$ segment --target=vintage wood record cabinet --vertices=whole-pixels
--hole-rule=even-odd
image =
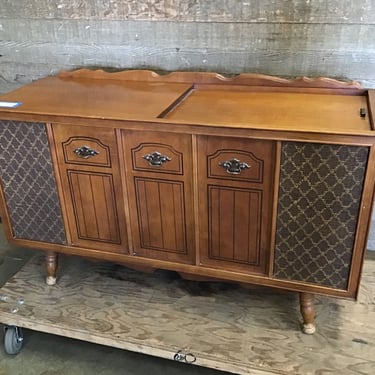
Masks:
[[[211,73],[179,72],[163,75],[148,71],[127,71],[112,73],[102,71],[78,70],[39,80],[0,97],[0,149],[1,213],[7,238],[12,243],[45,251],[47,283],[53,285],[56,281],[58,252],[111,261],[149,272],[158,269],[174,270],[189,279],[215,279],[267,286],[299,292],[304,333],[315,332],[313,294],[355,298],[358,290],[374,195],[375,134],[374,129],[375,93],[352,82],[342,82],[326,78],[289,80],[254,74],[245,74],[231,78]]]

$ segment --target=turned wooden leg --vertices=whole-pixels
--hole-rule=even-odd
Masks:
[[[301,291],[300,296],[300,311],[302,315],[303,319],[303,332],[306,334],[313,334],[315,331],[315,316],[314,299],[314,295],[309,293],[302,293]]]
[[[47,273],[46,282],[47,285],[55,285],[56,283],[56,277],[58,262],[58,257],[57,253],[53,252],[47,252],[45,257],[46,263],[46,269]]]

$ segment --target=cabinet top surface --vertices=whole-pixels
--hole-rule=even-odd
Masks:
[[[57,77],[48,77],[9,93],[0,97],[0,101],[22,102],[22,104],[16,108],[9,110],[17,113],[30,114],[40,114],[60,116],[74,116],[92,118],[131,120],[151,120],[156,118],[172,103],[191,88],[191,84],[177,83],[139,82],[108,80],[64,80]]]
[[[371,119],[371,104],[375,105],[373,97],[364,90],[326,89],[306,89],[299,87],[270,87],[238,85],[200,84],[185,81],[173,82],[163,79],[141,80],[133,79],[107,79],[106,75],[104,79],[50,77],[40,80],[0,97],[1,102],[22,102],[17,108],[5,108],[0,106],[0,116],[22,120],[34,117],[40,121],[56,121],[56,117],[72,118],[76,117],[85,118],[179,124],[215,126],[219,127],[326,133],[362,135],[374,135]],[[361,107],[366,113],[365,117],[360,116]]]
[[[230,124],[242,127],[257,127],[275,130],[311,131],[332,132],[337,131],[359,133],[370,131],[371,127],[368,117],[360,117],[360,108],[367,110],[367,100],[365,96],[332,95],[312,93],[262,92],[252,92],[211,90],[194,90],[188,98],[166,116],[169,120],[195,123],[202,120],[208,124]]]

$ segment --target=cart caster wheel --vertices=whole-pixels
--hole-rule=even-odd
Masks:
[[[16,326],[8,326],[5,331],[4,340],[4,348],[6,353],[10,355],[14,355],[18,354],[21,350],[23,345],[23,333],[21,328]]]

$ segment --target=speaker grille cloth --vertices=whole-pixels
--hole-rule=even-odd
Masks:
[[[13,230],[15,237],[25,239],[62,244],[66,244],[66,238],[53,170],[45,127],[44,123],[36,123],[0,120],[0,170],[2,183]]]
[[[356,228],[369,149],[367,147],[290,142],[283,142],[282,147],[276,241],[274,271],[274,278],[307,282],[345,290],[347,289]]]

